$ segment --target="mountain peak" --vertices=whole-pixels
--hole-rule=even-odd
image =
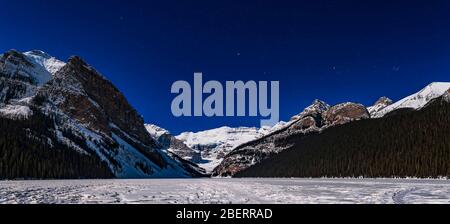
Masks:
[[[3,54],[5,55],[21,55],[23,54],[19,51],[15,49],[12,49],[8,50],[8,51]]]
[[[385,106],[392,104],[393,102],[392,100],[387,97],[383,96],[384,97],[380,97],[375,103],[374,106],[377,105],[381,104],[383,105],[387,105]]]
[[[327,103],[319,99],[315,99],[312,103],[312,105],[329,105]]]
[[[431,83],[427,86],[434,87],[441,86],[445,86],[450,85],[450,82],[433,82]]]
[[[375,113],[377,113],[393,103],[393,101],[387,97],[383,96],[384,97],[381,97],[371,106],[367,108],[372,118],[373,117],[377,114]]]
[[[79,66],[87,66],[87,63],[79,56],[73,55],[75,56],[70,56],[68,60],[68,64],[70,65]]]
[[[327,111],[331,106],[325,102],[321,100],[317,99],[315,99],[311,105],[306,108],[305,109],[302,113],[306,113],[317,112],[321,113]]]
[[[291,118],[291,121],[296,120],[298,120],[304,118],[305,116],[312,115],[316,115],[321,114],[326,111],[330,108],[330,105],[323,101],[318,99],[315,99],[310,106],[306,107],[300,114],[296,115]]]
[[[40,50],[33,50],[23,53],[26,55],[33,55],[41,57],[48,59],[52,58],[52,56],[45,52]]]

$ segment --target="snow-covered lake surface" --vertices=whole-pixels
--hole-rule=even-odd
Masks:
[[[44,181],[0,181],[0,203],[62,203],[66,204],[81,203],[93,204],[98,203],[141,203],[150,204],[199,203],[446,203],[450,203],[450,180],[379,179],[148,179],[146,180],[66,180]]]

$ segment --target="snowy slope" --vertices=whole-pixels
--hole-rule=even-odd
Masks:
[[[32,50],[34,51],[29,51],[24,53],[32,63],[38,67],[44,68],[49,74],[53,76],[57,71],[63,67],[66,63],[59,60],[42,51],[36,50]]]
[[[13,50],[3,55],[8,56],[4,63],[4,68],[2,72],[6,75],[13,76],[18,76],[28,78],[34,81],[34,84],[41,86],[51,80],[53,75],[60,69],[65,65],[65,63],[41,51],[34,50],[23,53],[21,53]]]
[[[450,87],[450,82],[433,82],[418,92],[402,99],[398,101],[393,104],[388,106],[381,110],[372,114],[372,118],[377,118],[382,117],[388,113],[395,110],[403,108],[421,109],[423,107],[429,102],[434,99],[443,95]]]
[[[0,115],[3,116],[13,119],[29,118],[28,117],[33,114],[32,113],[31,109],[27,106],[17,105],[7,105],[5,106],[0,108]]]

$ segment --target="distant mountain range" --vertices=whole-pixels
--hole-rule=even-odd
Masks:
[[[201,177],[206,175],[223,176],[358,176],[378,177],[383,176],[449,176],[450,152],[449,114],[450,83],[440,82],[432,83],[420,91],[396,102],[382,96],[375,104],[369,107],[357,103],[349,102],[331,106],[320,100],[315,100],[310,106],[287,122],[281,122],[273,127],[225,127],[193,133],[187,132],[174,136],[163,128],[153,124],[144,124],[143,119],[115,86],[91,66],[78,57],[71,57],[66,63],[40,51],[20,52],[12,50],[0,55],[0,178],[112,178]]]

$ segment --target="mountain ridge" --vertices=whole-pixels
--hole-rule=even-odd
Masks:
[[[410,110],[375,119],[367,119],[353,122],[327,129],[320,133],[311,133],[304,135],[297,134],[286,137],[283,141],[290,144],[289,148],[250,167],[237,172],[235,177],[298,177],[307,178],[330,177],[351,177],[378,178],[382,177],[395,178],[415,177],[420,178],[448,178],[450,174],[449,164],[450,160],[450,104],[445,94],[432,100],[419,110]]]
[[[51,132],[43,132],[34,138],[51,139],[51,144],[47,146],[48,150],[58,146],[55,150],[62,154],[69,149],[86,156],[103,161],[115,178],[180,177],[202,176],[201,169],[177,156],[163,152],[161,145],[151,137],[145,128],[142,116],[132,107],[121,92],[108,80],[79,56],[71,56],[66,64],[41,51],[32,51],[24,53],[12,50],[0,56],[0,86],[2,90],[0,94],[0,111],[2,116],[8,119],[24,120],[31,119],[34,114],[42,114],[50,119],[43,119],[50,123],[46,124]],[[44,150],[36,157],[37,162],[16,164],[18,170],[27,165],[42,166],[41,163],[49,167],[54,165],[45,163]],[[11,138],[1,137],[8,141],[14,141],[19,137]],[[59,166],[61,173],[70,167]],[[10,153],[21,153],[26,156],[26,151],[14,151]],[[13,112],[27,113],[15,116]],[[39,174],[34,174],[34,178],[39,178]],[[77,154],[71,154],[74,160]]]
[[[214,169],[213,176],[231,176],[265,160],[293,146],[284,140],[294,135],[303,135],[311,133],[319,133],[331,127],[338,126],[356,121],[383,117],[385,115],[390,114],[384,111],[394,112],[407,107],[406,106],[396,107],[406,101],[411,102],[408,106],[413,110],[419,110],[435,99],[443,95],[445,91],[450,89],[450,83],[440,82],[435,82],[428,85],[417,93],[413,94],[394,103],[385,97],[380,98],[373,106],[367,108],[361,104],[353,103],[343,103],[331,106],[320,100],[316,100],[300,114],[293,117],[288,125],[283,129],[278,132],[273,133],[255,141],[249,142],[236,148],[227,155],[221,164]],[[381,109],[379,104],[387,104],[381,106]],[[416,99],[420,103],[415,103]]]

